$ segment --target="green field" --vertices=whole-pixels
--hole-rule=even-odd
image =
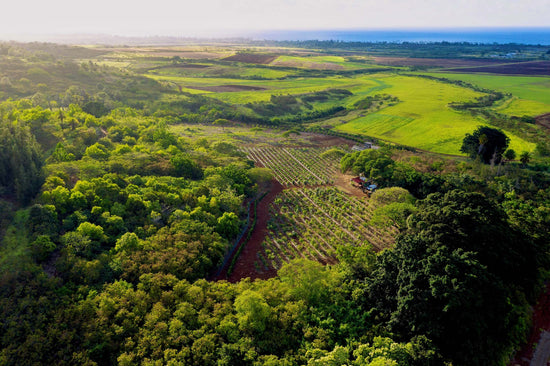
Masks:
[[[464,135],[487,123],[483,118],[448,108],[449,103],[470,101],[484,94],[467,88],[423,78],[400,75],[396,73],[383,73],[356,75],[336,75],[329,73],[372,66],[367,64],[350,62],[341,56],[315,55],[311,56],[281,55],[270,65],[288,66],[329,71],[324,77],[287,77],[296,72],[248,65],[237,66],[233,64],[223,65],[201,61],[205,68],[165,67],[151,70],[145,75],[156,80],[167,82],[185,92],[200,94],[245,108],[248,103],[269,103],[272,95],[300,95],[332,89],[346,89],[354,94],[341,99],[328,99],[310,102],[307,108],[320,110],[336,106],[343,106],[352,111],[348,115],[314,123],[325,126],[330,125],[340,131],[356,134],[362,134],[388,141],[439,153],[458,154]],[[501,113],[516,116],[530,115],[534,116],[550,111],[550,95],[547,91],[550,84],[550,78],[438,73],[429,73],[434,76],[465,81],[489,89],[510,93],[514,96],[496,104],[493,109]],[[355,103],[368,96],[387,94],[397,97],[401,102],[367,111],[355,110]],[[505,131],[511,140],[511,148],[517,151],[534,151],[535,144],[524,140],[509,131]],[[238,86],[244,90],[226,90],[227,86]],[[260,90],[246,90],[247,86]]]
[[[457,102],[470,100],[483,94],[474,91],[456,86],[419,78],[400,76],[389,76],[381,80],[390,86],[383,91],[398,97],[402,102],[384,109],[378,112],[357,118],[345,124],[335,127],[340,131],[363,134],[385,140],[436,152],[450,154],[459,154],[459,149],[465,134],[471,132],[480,125],[485,124],[483,120],[473,117],[469,113],[454,111],[446,105],[451,102]],[[507,132],[512,141],[511,147],[517,151],[532,151],[536,145],[525,141]]]
[[[271,68],[245,67],[226,66],[204,64],[205,68],[181,67],[168,67],[151,70],[147,73],[153,75],[191,77],[212,77],[221,78],[229,76],[237,78],[255,78],[274,79],[283,78],[291,74],[291,71],[278,70]]]
[[[541,114],[550,112],[550,77],[486,75],[454,73],[431,73],[432,76],[448,78],[452,80],[462,80],[481,87],[506,93],[510,93],[517,98],[506,108],[498,110],[502,113],[519,116],[524,115],[528,115],[535,116]]]
[[[209,91],[200,91],[218,99],[231,103],[244,104],[251,102],[255,102],[268,101],[273,94],[302,94],[325,90],[331,88],[340,88],[349,89],[353,92],[354,89],[368,89],[378,85],[372,81],[366,80],[356,80],[345,78],[336,77],[318,78],[300,78],[284,80],[251,80],[220,78],[198,78],[171,76],[149,75],[153,79],[161,81],[171,81],[183,87],[214,87],[222,85],[239,85],[263,88],[266,90],[257,90],[233,92],[225,92],[213,93]]]
[[[355,62],[347,61],[343,56],[316,56],[304,57],[283,55],[279,57],[270,64],[272,65],[285,66],[311,69],[309,68],[318,69],[334,69],[351,70],[355,69],[383,67],[385,66],[372,65]]]
[[[530,116],[536,116],[550,112],[550,104],[542,103],[537,101],[529,100],[513,97],[505,103],[503,105],[493,108],[500,113],[501,113],[513,116],[519,116],[519,117],[527,115]]]

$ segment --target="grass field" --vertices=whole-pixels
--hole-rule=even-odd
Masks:
[[[511,104],[509,108],[500,110],[500,112],[512,115],[529,115],[533,116],[547,112],[550,112],[550,77],[512,76],[473,74],[451,73],[432,73],[428,75],[439,77],[443,77],[454,80],[462,80],[478,86],[511,94],[517,98]]]
[[[372,68],[379,67],[376,65],[366,65],[362,63],[347,61],[344,57],[338,56],[316,56],[304,57],[283,55],[279,57],[270,64],[272,65],[312,69],[343,70],[349,70],[365,68]]]
[[[450,154],[459,154],[459,149],[465,134],[471,132],[480,125],[485,124],[483,120],[472,117],[469,113],[464,113],[453,110],[446,105],[451,101],[457,102],[470,100],[483,94],[465,88],[424,79],[401,76],[388,76],[382,80],[388,87],[383,91],[399,98],[402,102],[365,116],[357,118],[345,124],[335,127],[340,131],[363,134],[385,140],[436,152]],[[532,151],[536,145],[525,141],[507,132],[512,141],[511,147],[517,151]]]
[[[343,88],[347,89],[352,88],[358,82],[345,78],[334,77],[322,78],[300,78],[285,80],[251,80],[220,78],[197,78],[173,76],[149,75],[152,78],[161,81],[171,81],[183,87],[215,87],[221,85],[240,85],[264,88],[266,90],[258,90],[237,92],[213,93],[206,91],[210,96],[230,103],[243,104],[254,102],[268,101],[272,94],[301,94],[325,90],[331,88]],[[364,81],[359,83],[363,88],[365,84],[371,87],[377,86],[374,82]]]
[[[546,113],[550,112],[550,104],[543,103],[535,101],[522,99],[521,98],[513,97],[505,103],[503,105],[493,108],[500,113],[506,114],[508,115],[521,117],[526,115],[531,116],[537,116]]]
[[[227,66],[204,64],[205,68],[181,67],[169,67],[151,70],[147,73],[153,75],[189,77],[218,77],[222,78],[228,76],[238,76],[245,79],[248,78],[257,78],[274,79],[283,78],[291,74],[291,71],[278,70],[270,68],[246,67]]]

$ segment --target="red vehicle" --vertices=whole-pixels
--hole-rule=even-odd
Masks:
[[[370,197],[371,194],[377,189],[377,185],[372,182],[372,181],[368,180],[364,177],[356,177],[351,179],[353,186],[360,189]]]

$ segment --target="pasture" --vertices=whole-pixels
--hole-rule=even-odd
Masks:
[[[510,93],[517,98],[509,107],[509,109],[503,109],[499,112],[513,115],[529,115],[533,116],[544,113],[550,112],[550,77],[532,76],[514,76],[492,75],[478,74],[456,73],[431,73],[432,76],[447,78],[453,80],[462,80],[481,87],[506,93]]]
[[[335,128],[346,133],[358,133],[409,146],[440,153],[451,154],[460,154],[459,149],[466,133],[470,133],[480,125],[486,124],[484,120],[474,117],[466,112],[459,112],[448,107],[449,102],[463,102],[471,100],[484,94],[465,88],[430,80],[413,77],[399,76],[389,76],[381,80],[388,86],[384,92],[398,97],[402,102],[379,111],[352,120]],[[510,133],[506,132],[511,139],[511,147],[517,151],[532,151],[536,145],[525,141]]]

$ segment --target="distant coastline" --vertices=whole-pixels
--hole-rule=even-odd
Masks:
[[[550,27],[548,28],[466,28],[444,29],[405,29],[351,30],[309,30],[287,31],[269,31],[259,32],[249,35],[256,40],[292,41],[313,40],[330,40],[348,42],[379,42],[402,43],[406,42],[419,43],[448,42],[461,42],[491,44],[495,43],[500,44],[514,43],[532,45],[550,45]]]
[[[0,41],[49,42],[68,44],[145,45],[174,45],[190,43],[211,42],[231,42],[280,41],[329,41],[379,43],[432,43],[445,42],[454,43],[495,44],[550,45],[550,27],[544,28],[459,28],[409,29],[374,29],[298,30],[233,31],[221,32],[213,32],[208,35],[199,36],[174,31],[173,34],[144,36],[113,35],[103,34],[52,34],[0,35]]]

